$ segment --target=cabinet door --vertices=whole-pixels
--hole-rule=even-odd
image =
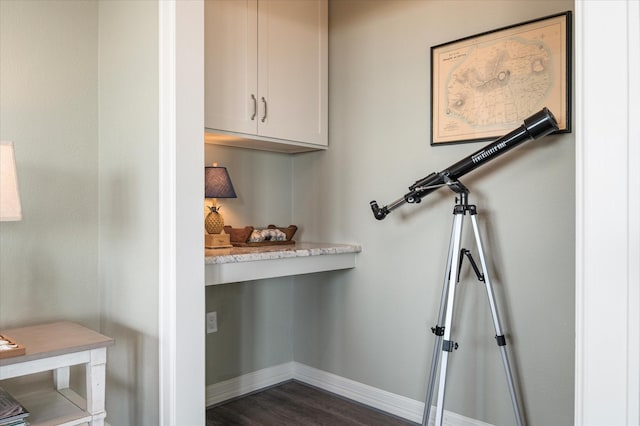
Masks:
[[[205,8],[205,127],[213,129],[252,134],[257,132],[258,111],[257,70],[257,0],[206,0]]]
[[[328,100],[328,5],[326,0],[260,0],[258,4],[258,89],[259,95],[258,132],[261,136],[323,145],[327,146]]]

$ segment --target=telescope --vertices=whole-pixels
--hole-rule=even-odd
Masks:
[[[371,201],[370,206],[376,219],[382,220],[392,211],[406,203],[420,203],[423,197],[445,185],[458,194],[453,212],[454,216],[439,314],[437,324],[431,330],[436,336],[424,410],[422,426],[429,425],[430,415],[437,377],[439,376],[435,421],[435,425],[442,426],[444,414],[444,404],[447,370],[449,355],[458,348],[458,343],[452,340],[453,311],[456,289],[460,275],[460,269],[465,255],[469,260],[479,281],[484,283],[488,298],[495,330],[495,337],[501,354],[517,425],[523,426],[524,422],[515,382],[513,378],[506,348],[506,339],[501,326],[496,303],[477,221],[477,207],[468,203],[468,189],[457,179],[509,150],[527,141],[541,138],[559,129],[556,119],[546,107],[525,119],[523,125],[438,173],[432,173],[414,183],[404,196],[386,206],[379,207],[377,201]],[[480,261],[481,270],[474,260],[469,250],[461,248],[463,224],[466,217],[472,222],[476,246]]]
[[[558,124],[552,113],[546,107],[525,119],[523,125],[498,139],[481,149],[452,165],[440,172],[434,172],[419,180],[409,187],[409,192],[397,200],[381,208],[375,200],[369,203],[376,219],[383,220],[390,212],[406,203],[420,203],[423,197],[443,186],[457,182],[458,178],[466,174],[513,148],[527,141],[541,138],[553,132],[558,130]]]

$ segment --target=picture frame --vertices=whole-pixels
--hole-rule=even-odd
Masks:
[[[571,133],[571,80],[572,12],[568,11],[501,28],[431,47],[431,145],[438,145],[493,140],[522,125],[524,119],[546,106],[558,121],[559,129],[556,133]]]

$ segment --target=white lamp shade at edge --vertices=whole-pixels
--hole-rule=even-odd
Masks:
[[[21,205],[20,201],[13,142],[0,141],[0,221],[17,221],[22,219]]]

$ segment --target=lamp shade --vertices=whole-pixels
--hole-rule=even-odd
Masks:
[[[19,195],[16,168],[13,143],[1,141],[0,144],[0,221],[16,221],[22,219],[20,199]]]
[[[205,198],[237,198],[237,196],[226,168],[215,166],[213,167],[205,167]]]

